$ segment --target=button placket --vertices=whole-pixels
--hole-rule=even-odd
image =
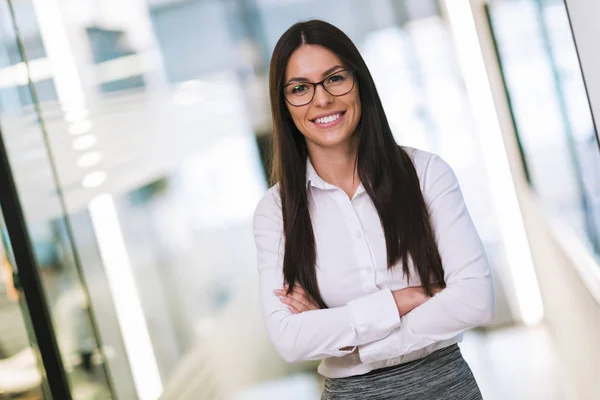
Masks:
[[[347,226],[353,238],[353,248],[360,271],[360,276],[365,292],[371,292],[375,287],[376,289],[373,262],[371,258],[371,254],[363,228],[355,208],[354,202],[349,199],[343,191],[339,190],[337,194],[337,201],[343,213],[347,223]]]
[[[367,279],[363,283],[365,289],[381,288],[380,284],[385,284],[385,280],[377,270],[376,265],[376,260],[374,259],[369,241],[355,207],[357,207],[356,201],[353,201],[352,204],[355,214],[358,226],[360,226],[360,245],[363,250],[361,251],[362,255],[362,260],[361,260]]]
[[[382,287],[385,286],[386,282],[386,277],[380,272],[375,269],[374,270],[375,282],[378,287]]]

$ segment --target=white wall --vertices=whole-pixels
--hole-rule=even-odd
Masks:
[[[573,395],[569,399],[593,400],[598,398],[600,391],[600,380],[597,375],[600,370],[600,305],[590,291],[589,285],[593,284],[579,273],[580,268],[600,269],[599,265],[585,265],[572,256],[568,241],[570,235],[568,231],[558,232],[550,227],[549,217],[544,215],[540,211],[539,203],[532,193],[523,192],[521,198],[521,206],[524,212],[526,225],[536,267],[539,282],[545,308],[545,322],[558,354],[561,370],[569,381]]]

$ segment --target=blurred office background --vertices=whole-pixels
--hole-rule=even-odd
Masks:
[[[318,399],[322,382],[313,363],[288,365],[279,358],[265,333],[258,304],[256,258],[251,228],[253,209],[266,190],[271,132],[267,86],[269,57],[279,36],[298,19],[321,18],[341,27],[358,46],[371,70],[398,143],[441,154],[456,171],[469,209],[492,262],[497,302],[496,318],[490,325],[467,334],[461,347],[481,386],[485,399],[592,399],[598,392],[600,307],[600,151],[565,5],[561,0],[327,0],[0,0],[0,128],[30,241],[70,395],[75,399],[165,400],[208,399]],[[48,381],[36,342],[36,324],[19,287],[12,239],[1,217],[0,284],[0,399],[51,399],[53,383]]]

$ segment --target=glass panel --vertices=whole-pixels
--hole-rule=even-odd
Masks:
[[[491,20],[519,137],[529,171],[532,185],[550,211],[565,218],[581,235],[590,246],[600,255],[600,212],[597,197],[600,168],[600,154],[579,64],[564,3],[558,0],[533,1],[529,0],[497,0],[490,3]]]
[[[14,274],[16,270],[1,212],[0,210],[0,317],[1,322],[0,327],[0,396],[18,400],[51,398],[45,378],[41,361],[37,360],[35,338],[29,322],[29,317],[16,281]]]
[[[572,139],[571,150],[574,154],[582,190],[582,204],[585,214],[585,232],[592,247],[600,258],[600,202],[598,196],[600,192],[600,147],[594,127],[591,112],[578,58],[564,1],[560,0],[543,0],[541,10],[550,50],[552,56],[558,93],[563,100],[565,117],[568,123],[569,129],[567,133]]]
[[[0,28],[3,34],[0,49],[0,126],[27,224],[27,228],[47,300],[49,305],[58,343],[75,399],[111,398],[102,355],[93,326],[87,294],[77,266],[77,256],[74,252],[62,201],[54,172],[52,148],[47,147],[44,123],[37,110],[36,101],[55,98],[56,91],[44,61],[46,56],[36,27],[33,10],[28,2],[16,2],[13,15],[29,24],[20,24],[20,36],[15,33],[13,16],[10,3],[2,1],[0,5]],[[29,64],[25,59],[19,44],[29,49]],[[36,80],[35,91],[28,83],[28,76]]]

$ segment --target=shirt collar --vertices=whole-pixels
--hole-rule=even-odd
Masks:
[[[309,157],[307,157],[306,172],[306,182],[307,190],[310,186],[322,189],[339,189],[338,187],[329,183],[325,181],[319,176],[311,162]],[[364,192],[365,190],[363,185],[361,181],[354,196],[355,197]]]
[[[333,188],[334,186],[326,182],[318,175],[311,162],[309,157],[307,157],[306,172],[306,182],[307,188],[310,186],[316,187],[322,189]]]

